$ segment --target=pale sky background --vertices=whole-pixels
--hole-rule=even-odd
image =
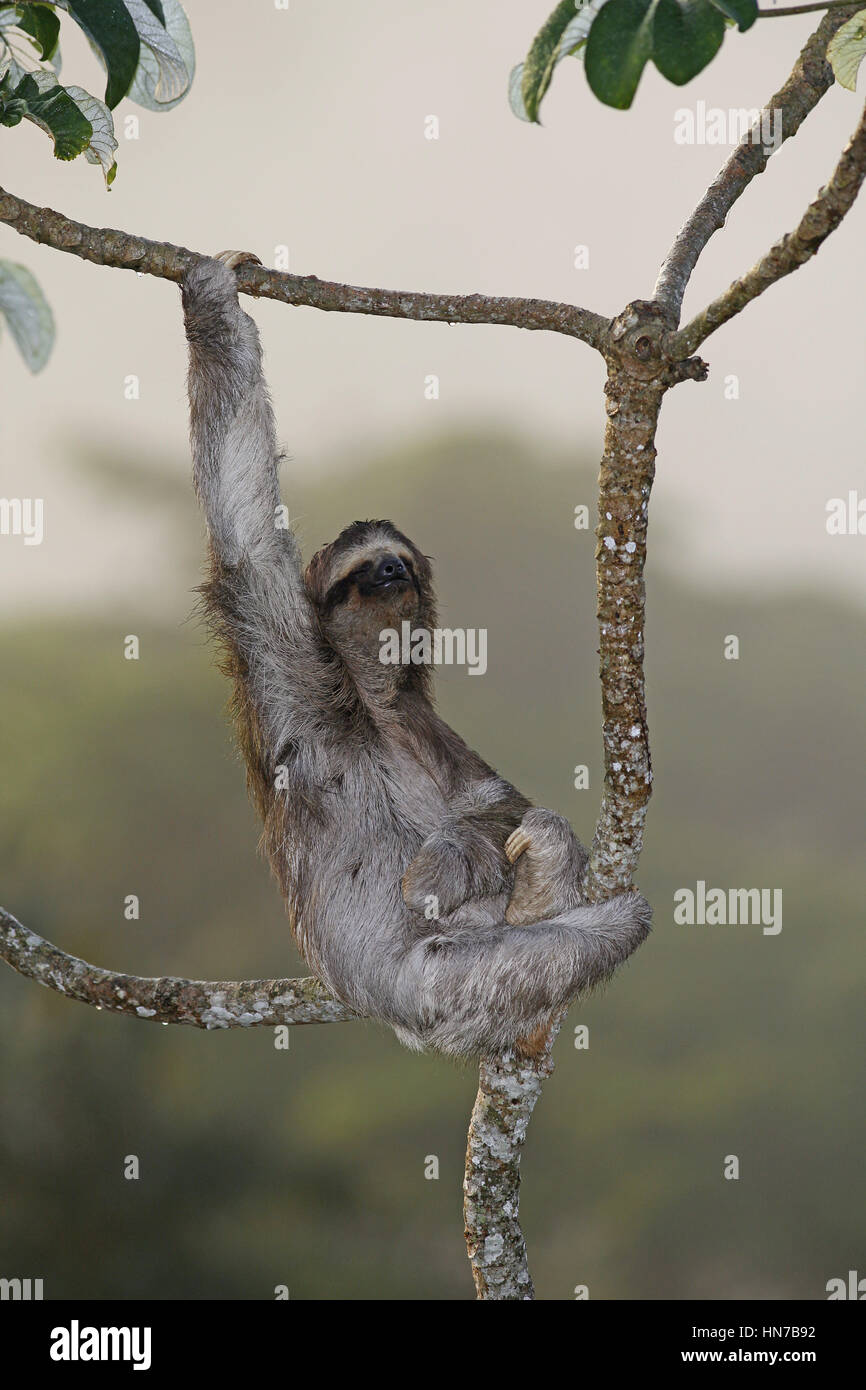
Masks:
[[[191,94],[176,110],[159,116],[124,102],[114,116],[121,139],[118,177],[110,195],[92,165],[54,161],[47,138],[30,125],[0,132],[5,188],[76,218],[207,251],[250,247],[270,264],[275,246],[288,243],[293,271],[399,289],[527,295],[568,300],[608,314],[651,292],[660,259],[727,154],[720,146],[680,146],[672,139],[678,107],[758,107],[779,86],[818,17],[764,20],[745,36],[728,33],[720,57],[686,88],[673,88],[648,66],[631,112],[613,112],[593,99],[578,61],[562,64],[543,108],[543,129],[517,122],[507,106],[507,79],[553,0],[442,0],[434,6],[382,0],[326,5],[293,0],[287,13],[267,1],[187,0],[199,65]],[[824,524],[827,498],[866,491],[862,423],[865,374],[862,254],[866,196],[813,262],[772,290],[704,345],[711,380],[677,387],[664,404],[652,517],[665,548],[651,557],[705,587],[812,584],[862,602],[866,537],[828,537]],[[80,471],[80,456],[95,444],[109,450],[121,476],[125,457],[152,450],[156,467],[187,473],[185,354],[177,287],[40,248],[0,226],[0,256],[27,264],[37,275],[57,314],[58,342],[48,369],[31,378],[5,334],[0,346],[3,385],[0,496],[44,497],[46,535],[40,548],[0,539],[0,606],[9,615],[109,604],[158,611],[176,579],[158,558],[172,533],[172,516]],[[601,359],[578,342],[505,328],[413,324],[259,303],[252,308],[263,332],[281,436],[292,457],[282,482],[290,507],[292,471],[331,468],[338,457],[464,426],[503,426],[544,445],[573,447],[576,459],[598,458],[603,425]],[[685,308],[693,313],[795,223],[830,172],[857,121],[862,98],[836,87],[746,194],[701,260]],[[64,79],[103,92],[98,64],[64,16]],[[124,400],[124,377],[134,372],[141,380],[141,400]],[[573,269],[574,245],[589,246],[590,270]],[[441,399],[424,400],[426,374],[440,376]],[[140,140],[123,139],[123,119],[138,114]],[[724,379],[739,376],[740,399],[725,400]],[[438,142],[423,136],[430,113],[441,121]]]

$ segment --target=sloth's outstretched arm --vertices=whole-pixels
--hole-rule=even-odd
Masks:
[[[194,481],[208,524],[212,572],[204,593],[212,620],[230,655],[231,671],[242,685],[253,727],[246,756],[256,758],[265,777],[271,777],[275,760],[307,732],[313,739],[327,713],[327,692],[332,671],[303,582],[296,538],[281,522],[277,472],[279,460],[272,409],[262,371],[260,342],[254,322],[240,307],[232,265],[240,258],[224,252],[224,259],[199,262],[188,274],[181,289],[189,349],[189,389]]]

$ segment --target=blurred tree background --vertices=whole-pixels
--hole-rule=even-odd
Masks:
[[[766,598],[713,575],[714,591],[690,590],[663,572],[664,536],[651,526],[647,662],[655,789],[638,882],[655,906],[655,933],[607,993],[575,1005],[557,1048],[557,1069],[535,1116],[524,1160],[522,1214],[539,1298],[568,1299],[585,1282],[593,1298],[824,1298],[827,1279],[863,1265],[864,1234],[863,810],[862,709],[866,623],[862,610],[804,591]],[[267,1029],[208,1034],[117,1018],[70,1003],[4,970],[0,976],[0,1275],[44,1278],[46,1298],[266,1298],[282,1283],[296,1299],[472,1298],[461,1228],[463,1146],[477,1079],[473,1068],[407,1052],[373,1023],[296,1029],[283,1053]],[[154,569],[180,572],[175,619],[36,619],[3,627],[1,900],[29,927],[95,963],[130,972],[230,979],[308,973],[292,947],[277,891],[255,850],[258,832],[223,712],[227,693],[193,610],[202,534],[177,458],[160,474],[150,457],[118,459],[86,450],[80,465],[137,508],[157,506],[177,518],[176,551],[153,555]],[[574,506],[587,503],[594,523],[595,467],[483,433],[443,437],[315,479],[283,477],[308,552],[355,517],[389,516],[435,558],[446,625],[489,629],[486,677],[445,669],[438,676],[439,708],[475,748],[534,799],[568,814],[582,838],[590,837],[599,798],[600,750],[592,533],[573,529]],[[754,926],[674,926],[673,893],[699,879],[716,886],[783,888],[784,930],[773,938]],[[126,632],[141,636],[141,660],[122,660]],[[573,767],[589,764],[592,788],[574,791]],[[722,659],[727,633],[740,635],[740,661]],[[140,895],[141,920],[124,920],[126,894]],[[589,1051],[570,1045],[576,1024],[590,1026]],[[123,1178],[127,1154],[140,1157],[140,1180]],[[740,1157],[740,1180],[723,1179],[728,1154]],[[426,1156],[439,1157],[439,1181],[424,1179]]]

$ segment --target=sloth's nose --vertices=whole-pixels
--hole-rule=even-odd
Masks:
[[[373,582],[379,584],[407,577],[407,570],[402,560],[393,553],[387,553],[381,556],[374,571]]]

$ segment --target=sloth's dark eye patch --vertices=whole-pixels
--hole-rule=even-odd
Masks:
[[[324,611],[327,613],[346,601],[354,581],[354,575],[350,574],[335,583],[326,593],[324,603]]]
[[[325,597],[324,606],[325,612],[329,613],[347,600],[354,587],[364,598],[397,585],[407,583],[418,589],[418,584],[412,563],[408,556],[389,554],[364,561],[330,587]]]

